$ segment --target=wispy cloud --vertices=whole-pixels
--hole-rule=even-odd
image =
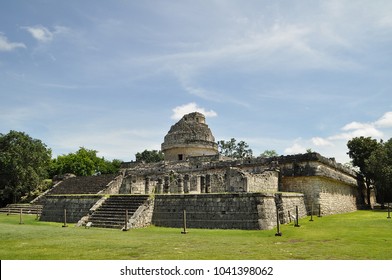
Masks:
[[[384,137],[384,132],[383,134],[382,128],[388,128],[392,127],[392,112],[386,112],[382,117],[377,120],[373,122],[358,122],[354,121],[347,124],[340,129],[344,132],[335,135],[329,136],[326,140],[350,140],[351,138],[363,136],[368,137],[372,137],[380,139],[380,138]]]
[[[34,26],[29,26],[21,27],[30,33],[33,37],[33,38],[42,43],[47,43],[52,41],[56,35],[65,33],[69,31],[70,30],[66,27],[62,26],[54,26],[53,30],[52,31],[48,28],[42,25],[38,25]]]
[[[333,146],[333,143],[330,141],[326,139],[319,137],[313,137],[311,140],[312,144],[319,147],[324,146]]]
[[[26,46],[24,43],[14,42],[10,42],[6,36],[2,33],[0,31],[0,51],[10,51],[14,50],[18,48],[26,48]]]
[[[52,40],[53,38],[53,34],[46,28],[42,26],[36,26],[34,27],[26,27],[25,29],[37,40],[41,42],[48,42]]]
[[[298,153],[302,153],[306,151],[307,147],[328,156],[333,156],[338,158],[340,162],[345,162],[349,160],[346,154],[347,150],[346,143],[354,137],[371,137],[377,139],[381,139],[384,137],[392,137],[390,130],[392,127],[392,112],[386,112],[381,117],[374,121],[370,122],[363,122],[353,121],[343,126],[338,133],[325,137],[316,136],[309,139],[296,139],[291,145],[284,149],[285,154]]]
[[[206,110],[205,108],[199,107],[196,103],[192,102],[190,103],[178,106],[173,109],[172,108],[173,113],[171,117],[172,119],[177,120],[181,119],[184,115],[190,113],[194,112],[198,112],[203,114],[207,117],[216,117],[217,115],[217,113],[215,111],[211,110]]]
[[[306,148],[301,145],[300,143],[296,142],[293,145],[285,149],[284,152],[286,154],[297,154],[304,153],[306,152]],[[297,139],[296,141],[298,141]]]

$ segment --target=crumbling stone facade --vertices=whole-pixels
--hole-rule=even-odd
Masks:
[[[164,141],[161,146],[161,149],[164,154],[165,161],[180,160],[185,160],[189,157],[193,156],[214,155],[218,155],[218,147],[214,137],[205,121],[205,115],[195,112],[185,115],[182,119],[172,126],[167,135],[165,136]]]

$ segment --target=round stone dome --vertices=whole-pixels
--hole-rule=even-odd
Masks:
[[[205,121],[205,116],[198,112],[193,112],[182,117],[181,120],[172,126],[167,134],[164,138],[164,143],[162,143],[161,147],[165,160],[185,160],[188,156],[218,155],[218,146],[212,133]]]

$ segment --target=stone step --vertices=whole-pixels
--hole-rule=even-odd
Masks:
[[[135,195],[114,195],[107,198],[105,202],[92,214],[88,221],[92,223],[92,227],[118,228],[123,228],[125,221],[125,211],[128,210],[128,219],[132,216],[137,209],[147,200],[149,196],[147,195],[133,196]]]
[[[117,211],[113,211],[104,209],[100,209],[92,213],[92,216],[103,215],[109,216],[110,215],[114,216],[115,215],[125,215],[125,210]],[[137,209],[132,210],[128,210],[128,214],[130,213],[134,213]]]
[[[136,198],[124,197],[115,197],[110,199],[111,202],[120,202],[118,203],[127,202],[142,202],[142,201],[144,202],[148,197],[148,196],[144,198],[140,197]]]
[[[130,205],[130,206],[134,205],[138,205],[142,204],[145,200],[140,200],[142,201],[121,201],[123,202],[116,201],[118,202],[114,201],[110,201],[106,202],[105,200],[105,205],[111,206],[109,205],[118,206],[125,206]]]
[[[120,228],[124,227],[124,221],[120,222],[114,221],[90,221],[92,222],[91,226],[94,227],[109,228],[113,228],[122,229]]]
[[[2,208],[0,208],[0,212],[3,213],[15,214],[19,214],[21,209],[23,214],[38,214],[36,213],[41,214],[43,206],[41,205],[21,204],[8,204],[6,207]]]
[[[136,209],[141,205],[144,203],[140,203],[138,204],[131,204],[133,205],[125,204],[122,205],[118,204],[111,204],[100,206],[103,207],[99,209],[115,209],[113,210],[122,209],[124,210],[129,209]]]
[[[110,213],[96,213],[98,214],[93,213],[95,214],[91,216],[90,220],[107,219],[113,219],[118,220],[123,219],[125,218],[125,214],[121,215]],[[128,213],[128,217],[131,217],[133,215],[133,211],[132,213]]]

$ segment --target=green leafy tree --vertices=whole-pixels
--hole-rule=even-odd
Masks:
[[[374,151],[376,151],[379,147],[380,143],[378,143],[376,139],[372,139],[371,137],[366,137],[360,136],[362,137],[356,137],[348,141],[347,146],[349,150],[348,154],[352,161],[353,166],[358,167],[361,175],[364,176],[367,193],[367,203],[370,207],[370,189],[374,179],[374,174],[373,170],[368,168],[370,166],[365,163],[370,157]]]
[[[261,157],[268,158],[272,157],[276,157],[279,156],[277,152],[274,150],[266,150],[259,156]]]
[[[61,175],[67,173],[72,173],[78,176],[87,176],[92,175],[98,173],[107,174],[116,173],[119,169],[121,162],[120,160],[114,160],[111,162],[106,160],[102,157],[97,156],[98,151],[84,148],[85,147],[80,147],[78,151],[74,153],[70,153],[66,155],[61,155],[56,158],[52,160],[50,168],[50,176]]]
[[[392,139],[391,139],[385,143],[381,142],[378,146],[376,150],[373,151],[369,158],[365,161],[366,169],[373,174],[374,184],[376,189],[376,193],[377,201],[383,205],[386,202],[392,202]]]
[[[242,141],[241,141],[237,143],[235,138],[231,138],[228,142],[223,140],[218,141],[218,149],[220,154],[225,156],[234,158],[239,159],[250,157],[252,157],[253,151],[249,147],[249,146],[246,142]]]
[[[45,178],[47,178],[47,169],[49,165],[51,157],[51,150],[40,140],[32,138],[23,132],[19,132],[11,130],[8,134],[0,134],[0,203],[2,206],[8,203],[12,203],[20,201],[21,197],[28,196],[37,189]]]
[[[229,157],[233,157],[236,146],[236,140],[235,138],[231,138],[231,140],[227,141],[222,140],[218,141],[218,145],[219,153],[222,155]]]
[[[161,151],[153,150],[147,150],[147,149],[140,153],[141,152],[139,152],[135,154],[136,161],[139,162],[143,161],[147,163],[158,162],[162,161],[164,158],[164,156],[162,152]]]

